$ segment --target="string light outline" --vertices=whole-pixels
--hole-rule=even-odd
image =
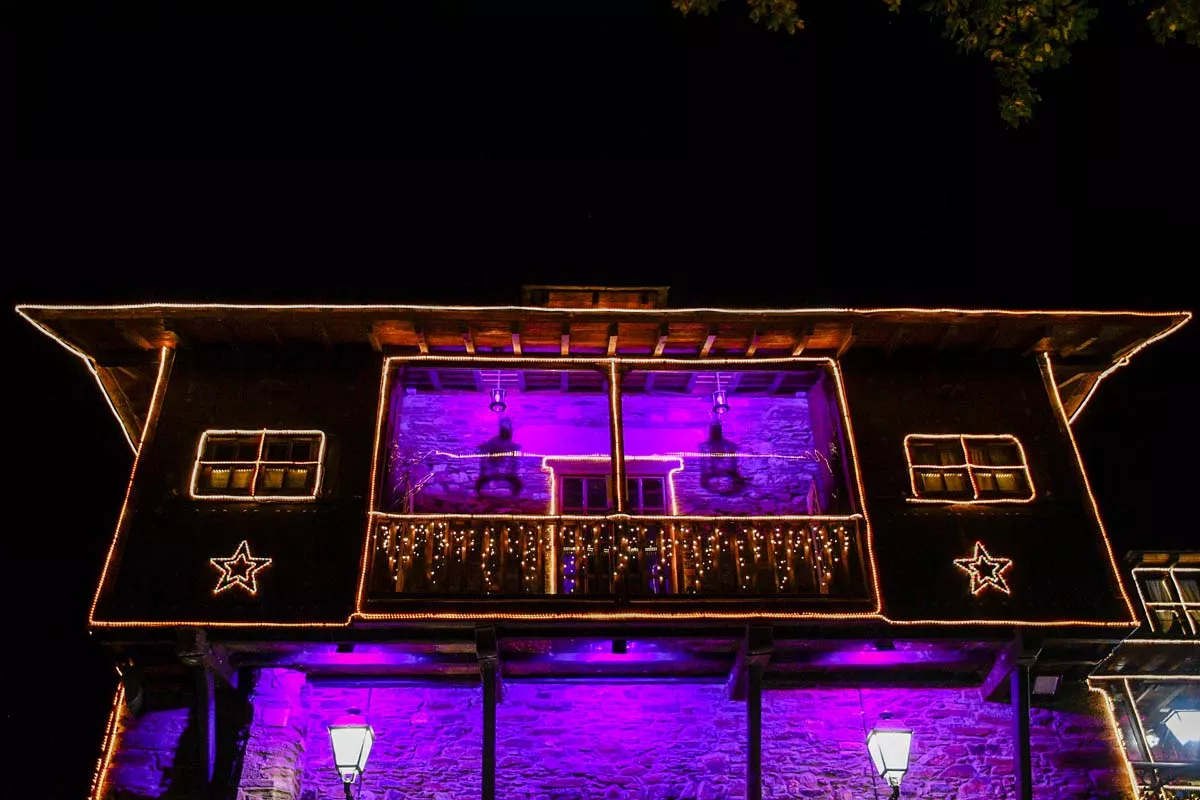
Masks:
[[[135,478],[143,449],[157,422],[157,417],[162,404],[170,365],[173,360],[174,352],[171,348],[163,347],[160,351],[159,368],[143,428],[135,453],[126,490],[98,583],[94,593],[88,616],[89,624],[96,626],[95,611],[106,583],[111,564],[127,513]]]
[[[910,433],[904,437],[904,447],[912,495],[905,500],[910,503],[956,505],[1023,504],[1034,502],[1036,491],[1028,465],[1026,453],[1017,436],[1010,434],[942,434]],[[965,468],[974,494],[973,499],[922,497],[917,485],[916,474],[917,470],[948,472]],[[1023,471],[1029,491],[1028,497],[980,498],[974,473],[976,469],[999,471]],[[965,459],[962,464],[944,465],[918,465],[913,463],[910,442],[914,439],[960,440]],[[969,454],[968,440],[1002,440],[1015,444],[1021,460],[1020,465],[1007,465],[1000,467],[972,464]]]
[[[253,557],[247,540],[242,540],[236,549],[233,556],[209,558],[212,566],[223,572],[212,592],[214,596],[236,586],[243,589],[251,595],[256,595],[258,590],[256,574],[272,565],[272,559],[268,557]],[[247,565],[245,575],[235,572],[232,567],[234,563]]]
[[[1184,316],[1166,329],[1147,339],[1119,358],[1109,367],[1099,374],[1083,399],[1070,416],[1069,421],[1072,425],[1090,402],[1103,380],[1122,367],[1128,366],[1133,356],[1150,345],[1170,335],[1189,322],[1192,317],[1192,312],[1182,312]]]
[[[1124,735],[1117,721],[1112,699],[1106,690],[1092,685],[1090,676],[1087,681],[1087,688],[1089,692],[1097,693],[1103,698],[1104,706],[1110,727],[1113,732],[1119,754],[1125,769],[1126,776],[1129,780],[1132,796],[1137,799],[1141,795],[1138,781],[1133,766],[1128,757],[1127,747],[1124,739]]]
[[[1039,354],[1044,382],[1065,430],[1075,456],[1080,475],[1096,521],[1101,533],[1101,538],[1120,593],[1126,605],[1130,622],[1135,625],[1140,625],[1140,621],[1125,588],[1106,528],[1099,511],[1098,503],[1094,495],[1084,462],[1063,404],[1054,376],[1052,361],[1048,353],[1043,352]]]
[[[81,359],[96,382],[111,412],[118,422],[125,439],[131,450],[136,455],[138,447],[126,422],[119,413],[112,398],[99,375],[98,368],[94,358],[75,347],[40,322],[24,313],[21,306],[16,306],[16,312],[27,320],[39,330],[73,355]]]
[[[369,479],[369,493],[362,550],[360,558],[359,577],[355,598],[355,611],[347,618],[346,625],[350,624],[354,614],[362,609],[365,597],[365,585],[368,568],[374,544],[375,523],[373,517],[376,511],[377,489],[380,479],[379,458],[383,445],[383,421],[388,402],[388,391],[390,387],[391,367],[392,359],[386,356],[381,359],[381,374],[373,443],[371,471]]]
[[[1012,594],[1004,577],[1004,573],[1013,566],[1012,559],[990,556],[982,542],[976,541],[972,557],[953,559],[954,565],[970,577],[970,590],[973,595],[978,596],[989,587],[993,587],[1006,594]],[[980,564],[987,565],[990,569],[990,575],[984,575],[980,569]]]
[[[118,731],[122,705],[125,697],[125,689],[123,681],[118,680],[108,718],[105,727],[105,732],[101,747],[101,754],[94,769],[89,796],[89,800],[102,800],[107,780],[107,774],[119,738]]]
[[[324,432],[316,430],[265,429],[209,429],[201,433],[189,487],[189,497],[194,500],[257,502],[298,502],[313,501],[318,498],[323,480],[327,438]],[[263,466],[290,464],[316,467],[316,474],[311,494],[299,495],[258,495],[254,493],[260,471]],[[255,469],[250,484],[250,495],[203,494],[197,492],[197,485],[202,465],[215,464],[254,464]],[[316,461],[293,462],[265,461],[263,455],[266,439],[271,436],[297,436],[318,437],[320,442]],[[255,461],[205,461],[202,459],[209,436],[259,436],[258,456]]]
[[[1083,620],[916,620],[896,620],[876,612],[825,613],[821,612],[741,612],[733,615],[720,612],[695,612],[681,617],[678,612],[665,615],[661,613],[636,614],[632,617],[607,614],[526,615],[496,614],[476,614],[472,615],[436,613],[396,615],[368,615],[357,611],[349,615],[344,622],[316,621],[293,622],[249,621],[224,622],[208,620],[196,621],[177,620],[163,621],[107,621],[95,619],[94,612],[107,574],[117,537],[114,533],[100,583],[89,614],[89,623],[94,627],[171,627],[181,625],[209,625],[214,627],[247,628],[338,628],[345,627],[357,619],[375,619],[380,617],[402,619],[456,619],[469,620],[495,618],[518,619],[610,619],[717,618],[749,619],[832,618],[878,618],[890,624],[903,625],[956,625],[985,626],[1018,624],[1037,627],[1068,625],[1112,627],[1127,627],[1130,622]],[[849,427],[849,416],[841,386],[839,365],[833,359],[812,359],[794,358],[787,361],[828,361],[832,363],[839,390],[839,401]],[[366,557],[369,553],[371,517],[379,512],[368,513],[368,535],[364,537],[364,557],[360,565],[359,610],[362,603],[362,593],[366,570]],[[380,439],[379,430],[385,408],[386,380],[382,380],[376,424],[376,442]],[[371,491],[373,508],[375,499],[378,452],[377,448],[373,456]],[[136,456],[130,482],[118,521],[117,532],[125,515],[137,461]],[[160,360],[160,373],[151,404],[152,409],[159,396],[166,363]],[[1055,386],[1052,395],[1065,421],[1065,414]],[[390,360],[404,357],[385,357],[382,371],[386,379]],[[862,487],[856,459],[856,480],[861,495]],[[1072,435],[1071,440],[1082,470],[1082,461]],[[878,578],[871,556],[873,579],[878,589]],[[1122,586],[1121,591],[1131,612],[1132,606]],[[172,349],[164,347],[162,351],[164,360]],[[1049,357],[1043,353],[1045,364],[1049,367]],[[1093,497],[1093,509],[1100,520]],[[1105,534],[1111,562],[1112,553]],[[142,433],[149,432],[149,423]],[[147,414],[147,422],[153,418]]]
[[[1089,675],[1089,680],[1105,681],[1110,680],[1146,680],[1162,682],[1187,681],[1200,681],[1200,674],[1181,673],[1161,674],[1126,674],[1122,673],[1109,675]]]
[[[1175,575],[1176,571],[1193,573],[1200,573],[1200,567],[1180,567],[1176,565],[1170,565],[1162,567],[1148,567],[1143,565],[1134,567],[1131,571],[1135,588],[1145,611],[1148,624],[1153,632],[1156,628],[1156,617],[1149,612],[1151,607],[1164,607],[1177,608],[1182,611],[1181,616],[1191,629],[1193,634],[1200,633],[1187,609],[1195,607],[1200,610],[1200,603],[1185,601],[1182,589]],[[1143,572],[1166,572],[1174,585],[1179,602],[1160,602],[1146,601],[1138,575]]]
[[[541,456],[542,460],[540,469],[548,473],[550,482],[550,508],[548,516],[558,519],[565,519],[571,516],[557,513],[558,500],[557,495],[557,469],[549,463],[560,460],[570,462],[612,462],[612,457],[600,454],[583,456],[561,455],[551,455]],[[651,455],[649,456],[627,456],[626,460],[636,462],[676,462],[677,466],[668,471],[667,476],[673,516],[678,516],[678,509],[675,496],[674,475],[684,468],[682,457]],[[597,515],[580,515],[585,519],[598,519],[611,517],[628,518],[628,514],[618,513],[601,517]],[[480,515],[490,519],[503,518],[511,515]],[[540,515],[516,515],[516,517],[538,519]],[[454,518],[454,515],[438,514],[438,519]],[[523,454],[530,456],[535,454]]]

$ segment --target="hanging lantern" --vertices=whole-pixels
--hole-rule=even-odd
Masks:
[[[719,387],[712,393],[712,412],[719,415],[729,411],[730,407],[728,403],[727,390]]]
[[[479,476],[476,482],[476,492],[477,496],[502,499],[515,497],[521,494],[522,486],[520,475],[519,452],[522,446],[513,440],[512,422],[508,417],[500,420],[498,434],[478,448],[481,454]],[[502,388],[493,391],[503,392]]]
[[[505,400],[506,394],[506,390],[498,386],[491,389],[489,393],[490,397],[489,407],[491,411],[498,413],[503,413],[507,407]]]
[[[703,455],[700,466],[701,472],[700,483],[709,492],[722,495],[734,494],[741,491],[745,485],[745,480],[739,473],[736,444],[724,438],[721,423],[717,421],[710,424],[708,439],[700,444],[699,449]]]
[[[347,714],[328,726],[335,765],[349,796],[349,786],[357,781],[363,774],[368,757],[374,741],[374,732],[358,709],[350,708]]]
[[[912,734],[912,730],[902,729],[874,728],[867,737],[866,744],[877,774],[885,780],[893,789],[891,798],[899,798],[901,781],[908,768]]]

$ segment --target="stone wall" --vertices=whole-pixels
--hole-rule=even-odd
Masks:
[[[746,706],[727,700],[721,684],[677,682],[509,682],[497,711],[497,796],[506,800],[733,800],[744,796]],[[365,710],[377,734],[361,793],[361,800],[470,800],[481,795],[482,694],[479,686],[307,681],[299,671],[263,670],[253,688],[254,713],[241,770],[237,800],[318,800],[341,797],[326,726],[352,706]],[[1009,706],[982,702],[976,689],[870,689],[768,690],[763,697],[763,797],[796,800],[857,800],[887,796],[887,788],[874,776],[864,746],[865,732],[889,711],[892,723],[914,730],[911,768],[904,780],[905,796],[934,800],[991,800],[1013,796],[1012,727]],[[1041,800],[1115,800],[1129,796],[1115,743],[1097,699],[1083,691],[1073,711],[1033,710],[1031,731],[1035,797]],[[153,698],[139,718],[125,717],[104,798],[190,797],[185,788],[194,785],[175,768],[176,755],[188,736],[187,703]]]
[[[146,686],[138,714],[131,714],[127,708],[121,709],[117,730],[116,745],[104,783],[104,800],[135,800],[139,798],[189,798],[196,784],[190,761],[181,755],[190,747],[191,694],[176,685]]]

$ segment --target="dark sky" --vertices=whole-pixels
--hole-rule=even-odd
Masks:
[[[1126,0],[1110,0],[1069,67],[1039,79],[1044,98],[1032,124],[1013,132],[998,119],[995,86],[984,63],[958,55],[914,4],[897,17],[876,0],[807,3],[808,31],[789,38],[750,25],[738,0],[713,19],[681,19],[664,0],[455,3],[404,1],[307,10],[294,4],[26,4],[1,18],[0,263],[11,302],[195,300],[313,301],[513,301],[524,282],[671,284],[673,304],[1194,308],[1200,142],[1200,50],[1156,45]],[[43,797],[77,797],[86,791],[112,684],[108,663],[83,630],[84,618],[128,475],[129,452],[91,380],[75,360],[9,315],[14,446],[7,561],[25,566],[4,584],[16,657],[4,659],[6,718],[56,740],[63,758],[36,778]],[[1175,515],[1177,499],[1191,495],[1189,374],[1200,338],[1192,325],[1110,379],[1077,428],[1117,549],[1195,545],[1195,521]]]

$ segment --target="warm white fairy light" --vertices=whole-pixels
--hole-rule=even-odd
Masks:
[[[98,759],[93,774],[88,800],[103,800],[108,776],[109,767],[114,754],[119,736],[120,721],[125,695],[124,681],[119,680],[113,698],[108,718],[105,727],[105,732],[101,749],[101,755]]]
[[[248,542],[242,540],[231,557],[210,558],[211,565],[222,573],[212,593],[217,595],[231,588],[238,587],[252,595],[256,595],[258,590],[256,574],[272,564],[272,558],[252,556]]]
[[[1004,573],[1011,568],[1013,563],[1011,559],[990,556],[982,542],[976,542],[972,557],[953,559],[954,565],[970,577],[970,592],[977,596],[989,588],[994,588],[1006,594],[1011,594],[1010,588],[1004,578]]]

